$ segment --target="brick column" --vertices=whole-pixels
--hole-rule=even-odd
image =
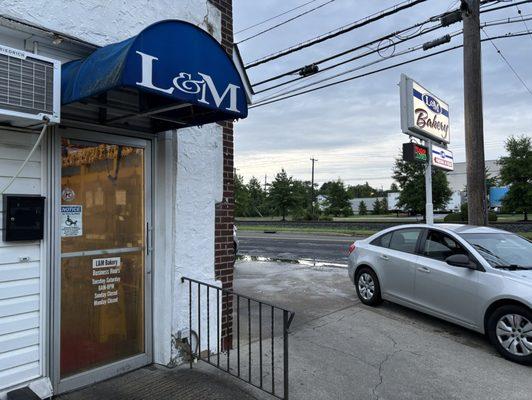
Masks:
[[[235,257],[233,242],[234,207],[234,165],[233,122],[224,122],[219,124],[223,127],[223,201],[216,206],[215,237],[215,277],[222,282],[223,288],[233,289],[233,270]],[[208,0],[221,11],[222,17],[222,45],[229,55],[232,56],[233,44],[233,23],[232,0]],[[222,304],[222,348],[225,349],[232,344],[232,298],[224,298]]]

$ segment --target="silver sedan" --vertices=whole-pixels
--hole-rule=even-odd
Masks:
[[[384,230],[366,239],[355,242],[349,247],[349,277],[355,286],[358,297],[364,304],[376,306],[384,299],[440,318],[487,335],[500,354],[510,360],[532,366],[532,243],[517,235],[493,228],[450,224],[432,225],[404,225]]]

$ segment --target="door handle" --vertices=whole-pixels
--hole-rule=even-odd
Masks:
[[[153,232],[153,228],[149,222],[146,225],[146,250],[147,255],[151,255],[153,250],[152,238]]]
[[[420,267],[416,269],[419,271],[425,273],[429,273],[432,271],[429,268],[425,267]]]
[[[388,259],[389,261],[389,257],[385,255],[380,255],[380,258],[387,261]]]

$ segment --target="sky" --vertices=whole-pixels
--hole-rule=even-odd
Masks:
[[[394,159],[400,155],[401,143],[408,141],[408,136],[400,131],[399,81],[401,72],[411,77],[449,104],[451,137],[450,150],[454,152],[455,162],[465,162],[464,125],[463,63],[462,48],[450,52],[311,93],[249,110],[249,117],[235,124],[235,167],[247,182],[253,175],[263,182],[266,174],[268,183],[283,167],[293,178],[311,180],[311,157],[316,158],[316,183],[340,178],[349,186],[366,182],[375,187],[388,189],[393,181],[391,177]],[[532,95],[517,78],[490,42],[484,42],[482,48],[485,156],[488,161],[504,155],[504,141],[511,134],[532,136]],[[239,48],[245,64],[254,60],[325,33],[397,4],[401,0],[334,0],[319,9],[276,29],[240,44]],[[457,7],[459,2],[452,0],[430,0],[351,32],[257,67],[248,69],[249,80],[254,83],[364,43]],[[240,30],[304,3],[309,0],[234,0],[234,32]],[[532,89],[532,36],[495,40],[496,45],[528,87]],[[481,15],[481,21],[491,21],[518,16],[518,7],[525,19],[532,16],[532,2]],[[395,46],[397,52],[460,30],[462,22]],[[235,35],[236,42],[275,24],[331,0],[319,0],[268,23]],[[532,20],[485,28],[490,37],[511,32],[526,32],[525,22],[532,33]],[[381,59],[377,54],[301,81],[307,83]],[[376,65],[342,76],[348,77],[426,54],[421,51],[385,60]],[[454,37],[450,44],[439,47],[434,51],[462,43],[461,35]],[[255,102],[280,90],[254,95]]]

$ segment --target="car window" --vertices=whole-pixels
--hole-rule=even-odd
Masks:
[[[405,229],[394,231],[390,242],[389,247],[391,249],[409,253],[415,253],[417,242],[422,229],[416,228],[410,229]]]
[[[389,246],[393,231],[389,233],[385,234],[378,237],[371,242],[371,244],[376,246],[388,248]]]
[[[514,234],[499,232],[493,233],[469,233],[460,235],[473,246],[490,265],[494,267],[504,265],[511,265],[513,264],[528,267],[532,267],[532,242]]]
[[[468,254],[468,252],[455,240],[448,235],[442,232],[430,230],[423,246],[422,253],[424,256],[438,260],[445,261],[446,258],[452,255],[459,254]]]

